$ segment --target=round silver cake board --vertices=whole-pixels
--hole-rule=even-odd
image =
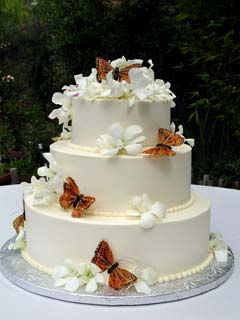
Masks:
[[[1,249],[0,254],[0,269],[4,276],[16,285],[26,290],[36,294],[60,300],[79,303],[99,305],[109,305],[113,306],[122,305],[143,305],[173,301],[189,298],[206,292],[216,288],[226,281],[232,273],[234,262],[234,257],[229,247],[228,262],[221,263],[213,259],[209,266],[202,271],[182,279],[157,284],[152,287],[151,295],[137,293],[132,287],[128,290],[118,292],[106,287],[101,287],[93,294],[87,294],[82,287],[77,293],[70,293],[61,288],[55,288],[53,285],[53,280],[51,276],[45,273],[39,271],[32,267],[23,259],[19,250],[14,251],[8,249],[9,244],[16,238],[14,237],[6,242]]]

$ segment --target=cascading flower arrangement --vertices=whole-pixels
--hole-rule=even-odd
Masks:
[[[63,92],[55,92],[52,98],[52,102],[60,107],[52,111],[49,116],[52,119],[57,118],[63,130],[59,139],[68,139],[71,134],[72,104],[72,99],[123,99],[128,100],[130,107],[133,107],[135,102],[144,100],[157,101],[167,104],[171,107],[175,107],[174,98],[176,97],[170,89],[170,83],[159,79],[155,79],[152,60],[149,60],[149,67],[141,67],[143,61],[139,59],[128,60],[124,57],[108,62],[112,69],[106,75],[105,79],[98,81],[98,72],[97,68],[93,68],[90,75],[85,77],[82,74],[74,76],[75,81],[75,85],[66,85],[62,87]],[[116,68],[121,71],[122,69],[135,64],[140,66],[140,67],[130,69],[128,74],[129,82],[125,80],[119,81],[115,80],[113,72]]]

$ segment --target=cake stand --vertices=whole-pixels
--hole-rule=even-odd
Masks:
[[[75,293],[70,293],[61,288],[57,288],[53,286],[53,280],[51,276],[32,267],[22,258],[21,252],[8,249],[9,244],[14,241],[15,236],[6,242],[1,249],[0,254],[0,269],[3,275],[15,285],[33,293],[51,298],[70,302],[99,305],[109,305],[113,306],[120,305],[143,305],[175,301],[195,296],[216,288],[225,282],[229,278],[232,273],[234,264],[234,257],[230,247],[227,262],[217,262],[214,257],[208,266],[203,270],[190,276],[177,280],[157,284],[151,287],[152,291],[149,295],[137,293],[133,288],[123,291],[116,291],[107,287],[101,287],[93,294],[86,293],[82,287]]]

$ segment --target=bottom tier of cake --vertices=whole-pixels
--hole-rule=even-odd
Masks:
[[[25,200],[26,206],[26,222],[25,226],[27,245],[24,255],[28,261],[36,267],[45,271],[50,270],[54,267],[62,264],[65,259],[70,259],[77,263],[81,261],[91,261],[100,240],[106,240],[112,249],[116,261],[128,258],[136,261],[139,266],[144,267],[148,266],[155,269],[159,276],[172,275],[196,268],[203,267],[209,260],[208,250],[210,215],[210,202],[201,196],[195,194],[193,204],[189,207],[175,213],[168,214],[162,222],[157,222],[153,228],[148,230],[140,228],[138,219],[126,217],[109,217],[87,216],[77,219],[71,217],[71,211],[65,211],[58,206],[41,207],[33,206],[31,196],[27,196]]]

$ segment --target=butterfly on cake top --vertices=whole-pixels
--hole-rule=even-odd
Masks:
[[[170,89],[170,83],[159,79],[155,79],[152,60],[148,60],[149,66],[143,66],[143,60],[139,59],[128,60],[124,57],[111,61],[101,58],[96,58],[96,68],[92,68],[90,76],[74,75],[75,84],[71,85],[66,85],[62,87],[63,92],[55,92],[52,97],[52,102],[59,107],[55,109],[49,114],[49,119],[58,119],[59,125],[63,126],[59,139],[69,139],[71,135],[72,105],[72,99],[116,99],[127,100],[130,107],[134,107],[135,102],[147,100],[160,102],[172,107],[176,106],[174,100],[176,96]]]

